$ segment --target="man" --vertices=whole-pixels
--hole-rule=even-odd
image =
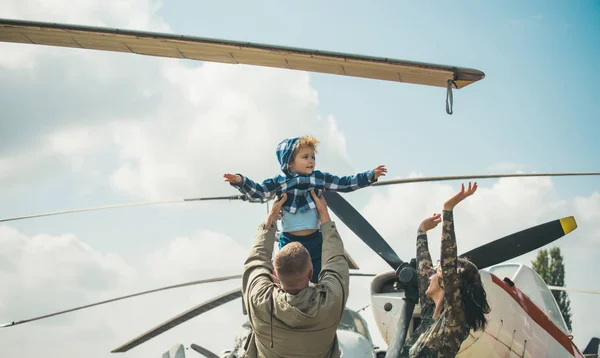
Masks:
[[[318,285],[309,285],[313,272],[310,254],[300,243],[293,242],[285,246],[277,253],[273,265],[271,261],[275,239],[276,222],[282,206],[286,200],[285,194],[273,206],[265,221],[259,225],[252,248],[244,266],[243,284],[242,288],[244,307],[249,316],[252,331],[245,344],[245,357],[317,357],[332,358],[341,356],[337,340],[336,331],[341,319],[348,298],[349,274],[349,267],[344,254],[344,247],[334,222],[331,221],[324,196],[319,197],[310,191],[316,205],[323,235],[322,266]]]

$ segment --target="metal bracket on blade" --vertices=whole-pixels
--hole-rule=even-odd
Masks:
[[[239,198],[239,200],[246,201],[250,203],[267,203],[267,202],[272,200],[272,198],[252,198],[244,195],[240,195]]]
[[[446,110],[447,114],[452,115],[453,113],[453,100],[452,85],[456,88],[458,88],[454,80],[454,79],[447,81],[447,85],[446,106]]]

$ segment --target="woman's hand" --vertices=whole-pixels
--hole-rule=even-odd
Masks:
[[[436,227],[441,221],[441,214],[435,214],[435,212],[432,216],[422,221],[419,228],[421,231],[425,233],[430,230]]]
[[[464,183],[463,185],[462,183],[461,191],[444,203],[444,210],[448,211],[452,211],[455,206],[463,200],[468,197],[475,193],[477,189],[477,183],[475,182],[472,187],[471,182],[469,182],[469,185],[467,190],[465,191]]]

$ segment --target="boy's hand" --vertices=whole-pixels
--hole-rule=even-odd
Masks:
[[[387,173],[387,169],[384,165],[380,165],[374,169],[375,173],[374,178],[376,179],[380,177],[381,176],[385,176],[385,173]]]
[[[243,178],[239,175],[236,175],[227,173],[222,176],[224,177],[226,182],[229,182],[233,184],[237,184],[241,183],[242,179]]]

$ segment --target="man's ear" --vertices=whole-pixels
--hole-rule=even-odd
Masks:
[[[309,271],[308,277],[309,281],[312,280],[312,277],[314,273],[314,269],[312,267]]]

